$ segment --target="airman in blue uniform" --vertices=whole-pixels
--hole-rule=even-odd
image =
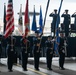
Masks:
[[[59,50],[59,68],[62,70],[66,69],[64,67],[65,55],[65,48],[64,41],[65,43],[64,34],[62,33],[60,33],[60,37]]]
[[[55,31],[57,18],[58,14],[57,13],[57,9],[55,9],[54,12],[49,15],[50,17],[54,17],[53,18],[51,25],[51,31],[54,32],[54,37],[55,35]]]
[[[12,68],[14,63],[14,59],[15,51],[15,45],[16,41],[15,37],[11,36],[10,35],[7,39],[7,49],[6,47],[7,51],[7,59],[8,69],[11,73],[12,72]]]
[[[34,45],[33,43],[34,49],[33,53],[34,51],[34,64],[35,70],[39,70],[39,61],[41,48],[41,35],[39,35],[39,31],[36,31],[35,33],[36,37],[33,38],[33,41]]]
[[[69,35],[69,26],[71,21],[70,16],[70,14],[68,14],[68,10],[65,10],[65,11],[62,15],[61,17],[64,17],[64,21],[63,22],[65,33],[65,37],[68,37]]]
[[[28,58],[28,54],[30,50],[30,41],[26,38],[28,37],[25,37],[21,39],[21,47],[22,51],[21,49],[22,55],[22,67],[24,71],[27,71],[27,66]]]
[[[73,28],[71,29],[76,30],[76,11],[73,15],[72,13],[72,17],[74,17],[74,24],[72,26]]]
[[[53,49],[54,51],[53,46],[52,37],[50,36],[48,36],[48,38],[46,42],[45,41],[46,51],[46,55],[47,67],[49,70],[52,70],[52,66],[51,68],[52,63],[53,51],[54,53]]]

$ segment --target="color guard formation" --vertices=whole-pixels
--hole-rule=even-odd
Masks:
[[[7,41],[7,48],[6,46],[7,54],[7,61],[8,69],[11,73],[13,70],[12,71],[13,67],[13,66],[15,62],[17,63],[15,59],[18,58],[14,56],[16,56],[16,50],[15,46],[16,42],[17,42],[15,37],[11,35],[12,36],[8,35],[10,36],[6,39]],[[39,67],[39,61],[40,63],[39,59],[40,59],[41,45],[42,39],[41,41],[42,37],[41,34],[37,31],[36,30],[35,35],[32,39],[33,41],[33,51],[34,65],[35,70],[39,71],[40,70]],[[31,48],[30,50],[30,46],[32,42],[31,43],[28,39],[28,37],[24,37],[20,40],[21,46],[20,44],[21,50],[21,55],[20,56],[22,61],[21,62],[23,63],[19,64],[23,66],[22,67],[23,71],[28,71],[27,67],[29,66],[27,66],[28,62],[28,58],[29,56],[28,55],[31,49],[32,50]],[[55,54],[54,45],[55,40],[54,38],[54,42],[52,36],[48,36],[44,44],[45,44],[46,52],[46,62],[47,68],[48,70],[52,70],[52,59]],[[59,65],[60,69],[62,69],[63,71],[64,67],[65,55],[64,40],[65,42],[64,38],[64,34],[62,32],[60,35],[60,36],[59,51],[58,49],[59,55]],[[2,37],[1,39],[2,35],[0,38],[0,47],[3,47],[1,46],[2,44]],[[0,48],[0,52],[1,50],[2,52],[2,48]],[[0,53],[1,56],[1,52]]]
[[[46,62],[47,68],[48,70],[52,70],[52,59],[56,52],[55,51],[55,45],[56,43],[58,48],[57,48],[59,59],[59,68],[62,70],[66,69],[64,68],[65,54],[65,42],[67,38],[69,35],[69,26],[71,21],[70,16],[68,13],[68,10],[64,10],[66,11],[61,15],[63,16],[60,16],[64,18],[62,30],[64,30],[64,32],[60,33],[59,34],[60,34],[59,39],[60,37],[60,41],[58,43],[57,40],[58,36],[56,36],[58,33],[55,32],[58,30],[57,26],[58,28],[58,24],[60,24],[60,18],[59,20],[60,12],[61,11],[58,11],[58,14],[57,11],[57,9],[55,9],[53,14],[52,12],[49,16],[53,18],[51,25],[51,32],[52,32],[55,34],[52,36],[53,35],[49,36],[51,35],[48,36],[46,41],[44,41],[45,43],[44,42],[46,49]],[[8,69],[11,73],[13,70],[12,70],[14,63],[17,63],[17,54],[16,50],[15,45],[17,41],[16,41],[17,39],[13,36],[12,35],[12,34],[14,30],[14,20],[13,13],[14,15],[13,10],[13,4],[12,0],[8,0],[7,12],[6,17],[7,24],[6,25],[6,30],[4,36],[5,38],[6,36],[7,44],[6,50],[7,52],[7,61]],[[21,63],[23,71],[28,71],[27,67],[29,66],[27,66],[28,62],[28,55],[30,51],[31,50],[32,50],[30,47],[32,42],[29,40],[28,39],[28,32],[30,31],[29,28],[29,24],[28,9],[28,0],[27,0],[26,4],[25,17],[25,32],[22,36],[22,38],[18,41],[20,41],[21,55],[20,54],[21,59]],[[42,30],[41,34],[37,29],[35,29],[35,35],[33,39],[32,38],[33,42],[33,51],[34,65],[35,70],[39,71],[40,70],[39,67],[39,63],[41,48],[42,48],[41,46],[43,34],[43,28],[45,27],[41,26],[40,29],[42,29]],[[0,58],[1,56],[2,48],[1,44],[2,46],[2,36],[0,36]],[[33,24],[35,28],[36,28],[35,26],[36,23],[35,18],[35,14],[34,15],[34,21],[33,21],[34,23]],[[59,5],[63,4],[62,3],[63,0],[61,0],[61,4]],[[59,9],[60,10],[61,8],[62,7],[60,5]],[[74,17],[75,17],[75,14],[71,15]],[[47,7],[48,9],[48,4]],[[54,40],[52,39],[55,38]],[[35,13],[35,10],[34,12]],[[46,15],[45,16],[46,18]]]

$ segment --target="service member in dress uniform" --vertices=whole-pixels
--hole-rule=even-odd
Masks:
[[[22,52],[21,50],[22,54],[22,67],[24,71],[27,71],[27,66],[28,58],[28,54],[30,50],[30,41],[26,38],[28,37],[25,37],[21,39],[21,46]]]
[[[71,21],[70,16],[70,14],[68,14],[68,10],[65,10],[65,11],[62,15],[61,17],[64,17],[63,25],[64,25],[65,32],[65,36],[68,37],[69,35],[69,26]]]
[[[76,25],[76,12],[72,14],[72,18],[73,16],[75,18],[74,23],[75,27]]]
[[[46,42],[45,41],[46,51],[46,55],[47,67],[49,70],[53,70],[52,69],[51,67],[52,63],[53,51],[54,53],[53,48],[52,36],[48,36],[48,38]]]
[[[16,38],[11,35],[10,34],[6,40],[7,40],[7,48],[6,46],[7,52],[7,59],[8,69],[11,73],[12,71],[12,69],[14,62],[15,48]]]
[[[76,12],[72,14],[72,17],[74,17],[74,22],[73,29],[76,30]]]
[[[0,35],[0,60],[1,62],[1,58],[2,48],[2,35]]]
[[[59,68],[62,70],[64,70],[64,66],[65,56],[65,46],[64,42],[65,44],[64,33],[60,33],[60,37],[59,50]]]
[[[53,17],[53,18],[51,25],[51,29],[53,33],[54,31],[54,38],[55,36],[55,31],[57,18],[58,13],[57,15],[57,9],[54,9],[54,12],[53,12],[48,16]]]
[[[40,56],[41,44],[41,35],[43,34],[39,35],[39,31],[36,31],[35,34],[36,35],[33,39],[33,40],[34,52],[33,50],[34,54],[34,66],[35,70],[39,70],[39,60]]]

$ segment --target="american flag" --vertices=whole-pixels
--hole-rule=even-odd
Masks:
[[[25,31],[25,36],[27,36],[29,31],[30,31],[29,21],[29,17],[28,6],[28,0],[26,1],[26,5],[25,12],[24,19]]]
[[[13,1],[12,0],[8,0],[7,10],[6,15],[6,23],[7,21],[5,33],[4,35],[6,39],[9,35],[11,35],[14,30],[14,18],[13,5]]]

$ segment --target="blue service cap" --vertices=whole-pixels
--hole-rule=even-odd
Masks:
[[[68,12],[68,9],[64,10],[67,12]]]
[[[57,11],[57,9],[54,9],[54,11]]]
[[[48,38],[52,38],[51,34],[50,36],[49,34]]]

